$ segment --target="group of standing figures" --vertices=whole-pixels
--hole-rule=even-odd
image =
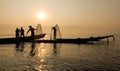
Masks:
[[[19,28],[16,28],[15,33],[16,38],[22,37],[26,36],[24,34],[24,30],[21,26],[20,30]],[[31,38],[32,36],[34,39],[35,32],[34,34],[34,30],[37,30],[35,29],[31,26],[29,26],[29,28],[27,32],[27,35],[30,30],[31,34]]]
[[[23,37],[24,37],[24,30],[21,26],[20,30],[19,28],[16,28],[15,34],[16,32],[16,38]]]

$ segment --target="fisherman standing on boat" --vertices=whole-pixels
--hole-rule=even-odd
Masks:
[[[19,38],[19,33],[20,31],[17,27],[15,31],[16,38]]]
[[[35,29],[31,26],[29,26],[29,30],[27,31],[27,35],[29,31],[31,31],[31,35],[33,41],[34,39],[34,34],[35,36],[34,30],[37,30]]]
[[[53,38],[55,41],[56,37],[56,31],[57,31],[55,27],[52,27],[53,33]]]
[[[20,33],[20,37],[24,37],[24,30],[21,26]]]

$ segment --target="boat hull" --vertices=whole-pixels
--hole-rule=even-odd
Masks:
[[[98,41],[102,40],[103,39],[107,39],[111,37],[113,37],[113,41],[115,41],[115,39],[113,35],[109,35],[107,36],[95,37],[83,38],[69,39],[62,39],[48,40],[37,40],[34,42],[41,43],[77,43],[75,44],[85,43],[89,44],[90,42],[90,44],[94,42],[95,40],[95,42]]]
[[[15,37],[9,38],[1,38],[0,40],[0,44],[6,44],[11,43],[24,42],[32,42],[33,40],[33,38],[30,36],[24,36],[26,37],[22,37],[16,38]],[[34,39],[35,39],[44,38],[45,36],[45,34],[40,34],[42,35],[35,35]]]

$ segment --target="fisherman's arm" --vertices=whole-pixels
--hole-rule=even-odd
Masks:
[[[27,35],[28,33],[30,30],[30,28],[27,32]]]
[[[33,29],[36,30],[38,29]]]

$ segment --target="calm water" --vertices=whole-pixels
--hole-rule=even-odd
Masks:
[[[39,43],[26,43],[14,44],[10,44],[0,45],[0,71],[90,71],[88,70],[97,71],[120,71],[120,36],[118,36],[117,35],[115,43],[111,41],[108,45],[106,41],[102,41],[98,43],[94,44],[57,44]]]

